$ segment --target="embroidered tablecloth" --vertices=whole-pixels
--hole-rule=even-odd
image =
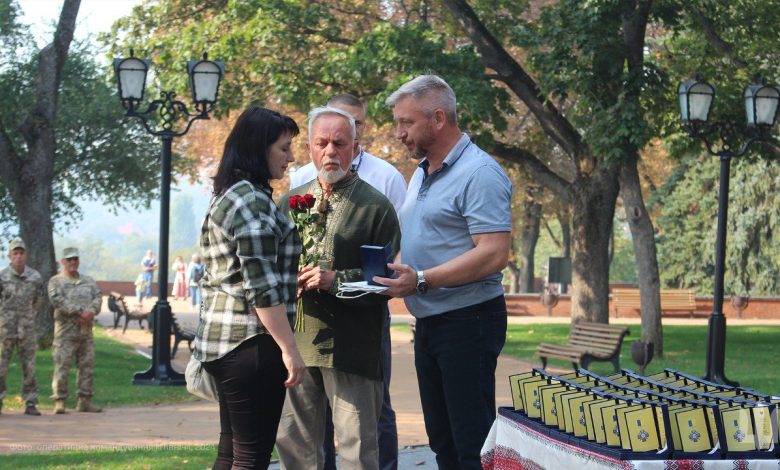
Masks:
[[[482,465],[485,470],[596,470],[604,469],[640,470],[780,470],[780,460],[619,460],[557,440],[503,414],[499,414],[491,429],[481,452]]]

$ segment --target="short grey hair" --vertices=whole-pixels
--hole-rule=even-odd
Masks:
[[[331,106],[326,106],[322,107],[317,107],[311,110],[309,114],[308,125],[308,139],[311,143],[313,124],[321,117],[327,115],[337,115],[346,119],[350,127],[352,140],[354,141],[356,137],[356,126],[354,117],[345,111]]]
[[[445,80],[436,75],[421,75],[405,83],[388,97],[385,102],[389,107],[393,107],[401,100],[407,97],[412,97],[418,102],[429,99],[428,108],[423,111],[430,116],[437,107],[443,109],[448,120],[453,123],[457,123],[457,102],[455,93]]]

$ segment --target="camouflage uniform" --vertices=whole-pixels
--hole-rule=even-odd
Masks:
[[[94,346],[91,321],[83,325],[79,325],[78,320],[83,309],[92,309],[96,315],[100,312],[102,296],[94,280],[90,277],[82,275],[75,279],[61,273],[49,279],[48,290],[49,299],[54,309],[55,324],[52,356],[55,366],[52,384],[52,400],[65,400],[68,396],[68,372],[75,355],[78,369],[77,379],[78,385],[78,397],[83,398],[90,398],[93,394]]]
[[[6,394],[6,378],[12,353],[15,346],[19,356],[23,373],[22,397],[27,404],[36,404],[39,391],[35,374],[36,331],[35,322],[43,300],[43,289],[41,275],[35,270],[26,265],[21,275],[9,266],[0,272],[0,402]]]

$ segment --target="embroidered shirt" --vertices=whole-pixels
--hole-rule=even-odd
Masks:
[[[327,199],[326,229],[322,241],[314,248],[335,272],[335,280],[330,292],[315,290],[306,291],[301,298],[304,313],[303,331],[296,331],[295,340],[306,366],[331,368],[379,381],[382,377],[380,360],[382,327],[387,307],[387,297],[373,294],[354,299],[340,299],[335,296],[339,283],[363,280],[360,245],[384,246],[389,243],[393,246],[393,254],[397,253],[400,242],[400,231],[395,211],[389,200],[377,190],[353,173],[334,185],[331,193]],[[292,191],[279,202],[283,210],[289,210],[288,196],[310,193],[317,198],[316,207],[323,203],[323,192],[317,179]]]

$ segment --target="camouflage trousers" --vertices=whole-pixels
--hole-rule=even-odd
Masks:
[[[29,338],[7,338],[0,341],[0,401],[6,395],[6,379],[13,350],[15,347],[19,356],[23,375],[22,396],[26,403],[37,404],[37,399],[39,391],[36,379],[35,366],[36,338],[33,337]]]
[[[68,373],[75,357],[77,368],[78,397],[91,397],[93,393],[94,351],[94,342],[91,335],[77,338],[54,338],[52,354],[54,365],[54,370],[52,384],[52,400],[65,400],[68,396]]]

